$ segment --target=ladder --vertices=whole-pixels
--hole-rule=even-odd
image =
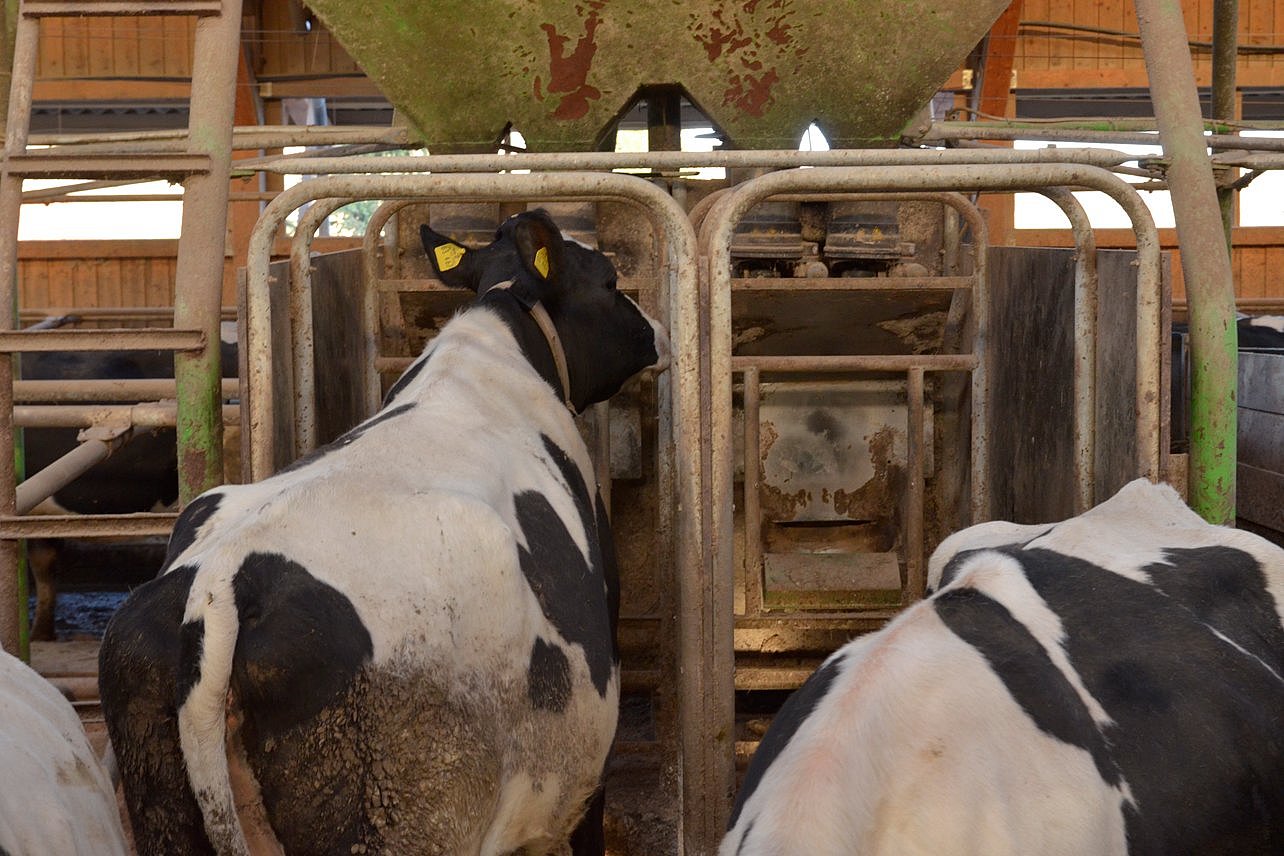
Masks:
[[[15,31],[12,80],[0,172],[0,355],[57,350],[170,349],[175,353],[180,504],[222,481],[219,327],[236,83],[241,24],[241,0],[20,0]],[[176,272],[173,329],[16,331],[17,238],[23,181],[30,178],[113,180],[165,178],[183,184],[183,211]],[[132,16],[142,15],[197,16],[186,150],[123,155],[77,153],[66,148],[27,149],[41,20],[50,18]],[[13,360],[0,358],[0,646],[13,653],[19,650],[18,574],[20,539],[36,537],[98,537],[169,534],[175,514],[96,515],[91,518],[48,516],[30,518],[17,514],[14,459]]]

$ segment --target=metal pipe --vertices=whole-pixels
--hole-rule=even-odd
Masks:
[[[970,123],[959,123],[956,127],[946,123],[936,123],[921,142],[928,144],[970,140],[1005,141],[1025,140],[1055,142],[1071,142],[1126,145],[1160,145],[1160,135],[1153,132],[1066,130],[1028,125],[1020,127],[993,126],[988,122],[983,125]],[[1244,137],[1228,134],[1201,135],[1204,141],[1214,148],[1232,150],[1284,151],[1284,140],[1261,137]],[[1134,154],[1131,159],[1136,160],[1139,156]]]
[[[1208,160],[1195,79],[1180,5],[1167,0],[1136,0],[1136,9],[1154,107],[1166,158],[1170,160],[1168,172],[1185,284],[1191,305],[1190,326],[1192,363],[1189,497],[1192,508],[1214,524],[1235,522],[1237,348],[1232,269],[1217,204],[1213,173]]]
[[[372,143],[422,145],[422,141],[412,137],[409,129],[395,126],[338,126],[267,125],[263,126],[234,126],[232,144],[234,150],[251,150],[292,146],[321,146]],[[182,151],[186,143],[187,132],[184,128],[146,131],[70,133],[51,133],[31,135],[32,145],[73,147],[78,154],[99,151],[106,153],[136,150],[146,152],[167,151]]]
[[[901,355],[773,355],[731,356],[729,363],[732,372],[755,368],[761,372],[819,372],[832,373],[885,371],[906,372],[916,368],[931,371],[974,371],[981,362],[975,354],[905,354]]]
[[[227,218],[213,213],[227,211],[233,122],[240,39],[242,0],[222,0],[221,14],[197,19],[193,51],[192,90],[186,151],[208,157],[211,171],[190,176],[185,180],[181,235],[175,275],[175,327],[201,330],[206,336],[205,346],[199,353],[175,353],[178,408],[177,442],[180,504],[223,482],[222,428],[219,388],[220,372],[219,330]]]
[[[137,402],[176,398],[176,382],[172,379],[102,379],[98,380],[18,380],[14,382],[14,399],[15,403],[106,402],[132,401]],[[221,394],[224,399],[239,397],[239,382],[234,379],[223,379],[221,383]]]
[[[907,470],[905,536],[906,580],[905,603],[910,604],[922,598],[926,589],[926,571],[924,559],[925,474],[925,456],[924,371],[922,367],[913,367],[907,373],[907,449],[906,454]]]
[[[289,284],[289,314],[294,394],[295,455],[301,457],[317,447],[317,437],[313,306],[312,299],[312,280],[311,245],[316,233],[332,213],[352,200],[342,198],[316,199],[298,219],[291,247]]]
[[[1137,160],[1137,155],[1106,149],[1053,148],[1030,150],[992,149],[973,150],[943,149],[840,149],[824,151],[739,150],[704,152],[591,152],[491,155],[439,155],[363,158],[311,157],[306,164],[294,162],[264,163],[258,167],[261,171],[288,174],[427,173],[483,173],[518,170],[549,171],[645,168],[668,171],[684,167],[765,168],[789,168],[803,166],[826,166],[992,164],[1073,163],[1108,168]]]
[[[746,585],[744,615],[761,615],[763,608],[765,591],[764,566],[762,546],[762,518],[760,488],[762,477],[762,461],[760,429],[760,371],[755,365],[743,371],[744,458],[743,490],[744,494],[744,568]]]
[[[18,229],[23,178],[8,171],[9,156],[23,154],[27,146],[39,37],[38,20],[23,15],[19,6],[15,30],[9,98],[5,127],[5,157],[0,160],[0,332],[12,330],[17,326],[16,307]],[[0,647],[13,654],[26,654],[19,613],[27,605],[19,602],[20,547],[15,540],[0,540]],[[11,418],[13,359],[0,356],[0,449],[6,450],[0,456],[0,517],[14,515],[16,506],[14,439],[14,426]]]
[[[362,310],[366,326],[365,353],[366,377],[366,396],[368,412],[373,413],[379,409],[382,397],[380,372],[383,367],[375,331],[379,329],[379,297],[377,284],[385,272],[378,269],[379,255],[376,251],[380,235],[392,217],[405,208],[415,203],[411,200],[384,201],[374,212],[367,224],[362,246],[364,275],[363,280]],[[402,371],[413,361],[412,357],[405,359],[404,364],[397,370]]]
[[[130,438],[132,432],[127,430],[108,440],[92,437],[84,439],[74,448],[19,484],[16,490],[16,515],[25,514],[108,456]]]
[[[0,516],[0,539],[7,540],[34,538],[86,538],[168,536],[178,515],[170,513],[138,513],[133,514],[99,515],[38,515],[23,517],[12,515]]]
[[[1096,355],[1098,335],[1098,279],[1095,236],[1086,213],[1071,191],[1061,188],[1046,188],[1041,192],[1059,207],[1070,222],[1075,240],[1074,327],[1073,352],[1073,444],[1075,464],[1075,514],[1083,513],[1095,504],[1096,457],[1096,392],[1097,382]]]
[[[1235,120],[1237,112],[1236,78],[1238,47],[1238,0],[1218,0],[1213,6],[1214,21],[1213,26],[1211,106],[1212,118],[1216,121]],[[1232,246],[1235,192],[1232,187],[1220,187],[1216,190],[1228,249]]]
[[[13,408],[14,424],[20,427],[64,427],[87,428],[106,423],[115,424],[130,424],[137,428],[173,428],[176,424],[176,404],[172,401],[125,405],[18,405]],[[239,407],[232,405],[225,405],[220,407],[220,415],[225,425],[236,425],[241,423]]]
[[[151,350],[197,351],[203,348],[207,339],[205,334],[197,330],[172,328],[138,328],[134,329],[60,329],[31,332],[23,330],[0,331],[0,353],[27,353],[71,350],[82,351]],[[216,328],[214,340],[218,341]]]

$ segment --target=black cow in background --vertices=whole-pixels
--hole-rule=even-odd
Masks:
[[[178,497],[177,442],[174,428],[138,429],[129,441],[38,506],[34,513],[119,514],[158,511],[172,508]],[[166,379],[174,377],[173,351],[160,350],[135,351],[58,351],[24,353],[20,363],[21,379],[51,381],[107,379],[112,380]],[[32,628],[32,639],[51,640],[55,637],[56,576],[59,559],[68,555],[64,539],[33,539],[28,542],[28,560],[38,596]],[[76,447],[80,428],[27,428],[23,430],[25,474],[34,475]],[[225,327],[221,350],[222,377],[237,377],[237,354],[234,325]],[[92,581],[99,584],[128,582],[114,579],[112,569],[104,568]],[[155,565],[143,578],[151,578],[164,559],[163,544],[156,544]],[[37,326],[53,327],[79,320],[73,315]],[[142,581],[131,575],[130,581]]]

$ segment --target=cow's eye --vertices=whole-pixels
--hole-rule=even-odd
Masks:
[[[614,291],[617,287],[617,279],[613,277],[606,283],[607,290]]]

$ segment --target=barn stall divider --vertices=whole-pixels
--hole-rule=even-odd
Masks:
[[[734,372],[746,376],[745,402],[753,400],[754,376],[766,372],[859,372],[891,369],[906,375],[911,433],[922,437],[923,375],[937,370],[971,373],[975,426],[985,425],[985,324],[981,320],[972,354],[908,357],[732,357],[730,342],[730,244],[736,222],[758,202],[780,196],[922,195],[949,190],[1046,190],[1056,199],[1062,185],[1107,191],[1133,218],[1139,246],[1137,313],[1136,473],[1157,478],[1168,466],[1159,444],[1159,255],[1153,224],[1134,190],[1104,169],[1090,165],[1039,162],[1081,152],[1022,152],[1017,165],[991,155],[980,165],[966,164],[968,153],[863,152],[855,159],[888,165],[782,171],[746,182],[704,208],[698,244],[691,221],[671,197],[645,180],[620,174],[539,172],[544,162],[583,158],[597,167],[663,160],[666,155],[459,157],[338,161],[344,172],[426,170],[434,175],[333,175],[299,184],[272,203],[254,232],[247,280],[245,352],[249,370],[242,423],[248,428],[250,478],[262,478],[278,467],[269,440],[281,419],[294,423],[294,453],[305,451],[316,440],[305,384],[284,399],[263,392],[273,388],[272,306],[290,306],[290,379],[298,378],[312,348],[308,243],[323,214],[350,200],[390,198],[366,238],[366,271],[361,300],[366,408],[377,404],[380,360],[373,349],[378,310],[369,271],[378,230],[399,207],[417,202],[623,199],[640,206],[662,227],[668,319],[675,342],[675,372],[661,390],[662,433],[671,438],[672,461],[659,461],[661,503],[674,517],[657,527],[657,538],[673,540],[661,553],[674,556],[677,578],[679,726],[683,842],[687,852],[702,852],[722,833],[734,786],[734,650],[731,630],[738,616],[729,596],[735,580],[732,531],[731,382]],[[1076,360],[1075,433],[1080,465],[1072,468],[1077,504],[1090,500],[1093,470],[1081,451],[1093,447],[1094,425],[1084,423],[1091,410],[1091,345],[1080,344]],[[315,216],[305,216],[295,239],[289,292],[274,291],[268,256],[272,237],[289,212],[318,199]],[[986,518],[984,429],[974,428],[968,518]],[[911,455],[910,532],[922,530],[920,439]],[[1090,300],[1091,263],[1085,258],[1076,264],[1078,318]],[[448,174],[445,168],[534,167],[532,175]],[[911,550],[906,563],[913,571],[905,598],[921,596],[922,553]],[[1083,159],[1113,165],[1129,158],[1118,153],[1094,152]],[[793,153],[735,153],[748,159],[799,158]],[[966,205],[944,194],[966,222],[976,224]],[[684,161],[721,160],[727,156],[682,156]],[[1080,234],[1081,257],[1091,249],[1090,236]],[[1076,221],[1074,205],[1061,200],[1062,207]],[[698,329],[709,323],[708,340]]]

